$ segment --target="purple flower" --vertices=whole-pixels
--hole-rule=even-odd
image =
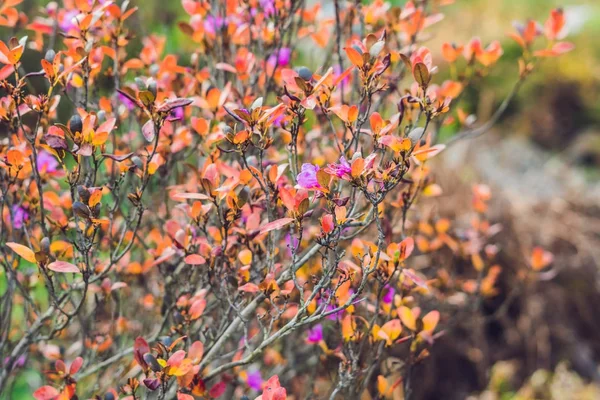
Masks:
[[[303,163],[301,170],[297,177],[298,187],[306,189],[316,189],[321,187],[317,179],[317,173],[320,168],[315,165],[307,163]]]
[[[45,173],[52,174],[58,172],[59,164],[55,157],[46,151],[40,151],[37,157],[37,166],[38,172],[42,174]]]
[[[183,107],[180,107],[173,109],[170,114],[170,116],[174,119],[179,120],[183,120],[184,118],[184,111]]]
[[[329,164],[325,171],[326,172],[339,178],[351,177],[351,170],[352,172],[351,166],[343,155],[340,159],[339,164]]]
[[[269,57],[268,61],[271,65],[278,66],[288,66],[291,61],[292,49],[284,47],[274,53]]]
[[[382,296],[382,301],[387,304],[391,304],[394,298],[395,292],[395,291],[392,286],[387,285],[389,286],[386,287],[387,291],[383,297]]]
[[[149,389],[153,391],[157,390],[159,388],[160,384],[160,380],[156,379],[144,379],[143,382],[144,385]]]
[[[78,23],[75,18],[79,15],[79,11],[75,9],[73,10],[67,11],[63,16],[63,17],[59,24],[59,28],[64,32],[69,32],[71,29],[78,28]]]
[[[273,0],[259,0],[260,7],[262,8],[264,12],[266,17],[269,17],[275,14],[275,1]]]
[[[29,214],[27,210],[21,206],[19,205],[14,205],[12,207],[11,206],[13,218],[12,223],[14,228],[17,229],[21,229],[23,226],[25,222],[29,220]]]
[[[249,387],[257,391],[259,391],[262,389],[262,385],[263,381],[261,376],[260,371],[257,370],[252,372],[247,373],[247,383]]]
[[[135,108],[135,103],[127,97],[124,95],[120,93],[118,93],[118,98],[120,102],[124,104],[127,109],[131,111],[132,110]]]
[[[310,343],[316,343],[320,342],[323,338],[323,329],[321,324],[318,324],[308,331],[308,335],[307,340]]]
[[[226,19],[224,19],[220,17],[215,17],[211,15],[207,16],[204,22],[204,27],[206,31],[210,34],[215,35],[217,31],[219,31],[225,26],[227,22]]]
[[[341,75],[344,71],[340,66],[341,65],[337,64],[333,66],[333,73],[335,78],[336,78]],[[350,76],[349,75],[342,79],[341,83],[342,87],[344,87],[348,85],[350,78]]]
[[[294,236],[295,237],[290,236],[289,233],[288,233],[285,238],[288,250],[288,254],[291,258],[292,254],[292,249],[296,249],[298,245],[298,238]]]
[[[327,316],[327,319],[334,321],[343,316],[344,310],[342,309]],[[328,313],[338,308],[337,306],[333,304],[329,304],[326,308],[326,312],[328,312]]]
[[[27,360],[26,356],[24,355],[22,355],[16,359],[13,363],[12,368],[22,368],[25,364]],[[10,366],[8,365],[11,357],[6,357],[4,360],[4,365],[8,367]]]

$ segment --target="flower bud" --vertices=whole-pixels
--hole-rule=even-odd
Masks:
[[[148,92],[149,90],[156,99],[157,91],[157,82],[153,79],[149,79],[147,84],[148,90]]]
[[[69,128],[72,133],[82,132],[83,128],[83,123],[81,118],[78,114],[74,114],[69,121]]]
[[[147,353],[143,355],[143,359],[149,366],[154,372],[158,372],[162,370],[162,368],[155,357],[151,353]]]
[[[131,160],[136,167],[140,169],[143,169],[143,162],[140,157],[136,156],[133,156],[131,159]]]
[[[50,241],[48,237],[44,237],[40,242],[40,247],[41,249],[44,254],[49,254],[50,252]]]
[[[306,81],[310,81],[311,80],[313,75],[312,71],[308,68],[304,66],[302,66],[297,69],[297,72],[300,78]]]
[[[53,62],[56,55],[56,53],[53,49],[49,49],[45,54],[45,60],[51,63]]]

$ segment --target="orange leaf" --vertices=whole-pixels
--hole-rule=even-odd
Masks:
[[[531,266],[534,271],[538,271],[543,269],[553,262],[553,254],[547,251],[540,247],[535,247],[532,253],[530,262]]]
[[[343,48],[346,52],[348,57],[352,63],[353,64],[359,68],[360,68],[364,65],[364,61],[362,56],[358,51],[353,48],[349,47]]]
[[[356,324],[351,314],[346,314],[342,321],[342,335],[345,341],[354,341],[358,339],[357,335],[355,334],[356,330]]]
[[[377,387],[378,391],[381,395],[385,396],[388,390],[389,386],[387,380],[383,375],[379,375],[377,379]]]
[[[99,203],[102,198],[102,190],[100,189],[96,189],[91,195],[88,202],[89,207],[91,208],[95,206]]]

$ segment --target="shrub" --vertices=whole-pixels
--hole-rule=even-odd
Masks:
[[[4,134],[0,149],[0,248],[2,271],[0,311],[0,393],[28,368],[45,373],[47,382],[33,393],[35,399],[105,398],[241,398],[284,399],[288,395],[323,398],[386,398],[400,391],[410,399],[415,371],[456,318],[474,311],[496,293],[495,280],[501,272],[492,238],[498,228],[485,217],[491,191],[484,184],[473,187],[472,224],[462,231],[421,204],[442,193],[429,160],[459,140],[484,134],[500,117],[541,58],[557,56],[573,48],[564,40],[564,14],[554,9],[544,26],[529,20],[510,35],[522,48],[512,90],[488,121],[480,123],[455,106],[468,87],[480,85],[504,51],[499,41],[487,44],[476,38],[463,45],[445,43],[435,54],[420,44],[443,15],[438,12],[452,1],[410,1],[398,8],[378,0],[368,4],[334,1],[331,17],[320,6],[294,0],[266,0],[217,2],[182,0],[188,19],[177,26],[189,43],[178,55],[164,52],[168,38],[152,35],[137,38],[140,22],[128,1],[75,0],[49,4],[38,17],[19,9],[21,0],[5,0],[0,6],[0,23],[21,36],[0,42],[1,122]],[[532,270],[524,272],[524,280],[551,264],[551,254],[539,248],[532,251]],[[325,55],[322,66],[300,66],[303,45]],[[444,144],[439,140],[441,127],[458,129]],[[463,259],[465,268],[450,272],[448,259]],[[447,80],[438,79],[438,64],[449,71]]]

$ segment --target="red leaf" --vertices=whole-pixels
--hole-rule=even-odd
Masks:
[[[81,272],[78,267],[70,263],[63,261],[56,261],[51,263],[46,267],[49,269],[56,272],[63,273],[81,273]]]
[[[224,393],[226,389],[226,385],[223,381],[219,382],[213,386],[211,388],[209,391],[209,395],[213,398],[217,398],[224,394]]]
[[[33,397],[37,400],[52,400],[56,398],[59,394],[58,390],[51,386],[43,386],[38,389],[33,393]]]
[[[276,220],[266,224],[260,230],[260,234],[274,230],[280,229],[288,225],[295,220],[292,218],[282,218],[277,220]]]
[[[287,396],[286,389],[281,387],[279,379],[277,375],[273,375],[266,383],[262,396],[262,400],[285,400]]]
[[[69,374],[72,375],[76,374],[80,369],[83,364],[84,361],[82,357],[77,357],[72,363],[70,367]]]
[[[58,359],[55,363],[55,370],[60,373],[65,374],[66,374],[66,366],[64,362],[65,361]]]
[[[134,357],[137,362],[140,366],[144,367],[148,364],[143,360],[143,355],[149,352],[150,348],[146,340],[142,337],[138,337],[135,339],[134,346]]]

